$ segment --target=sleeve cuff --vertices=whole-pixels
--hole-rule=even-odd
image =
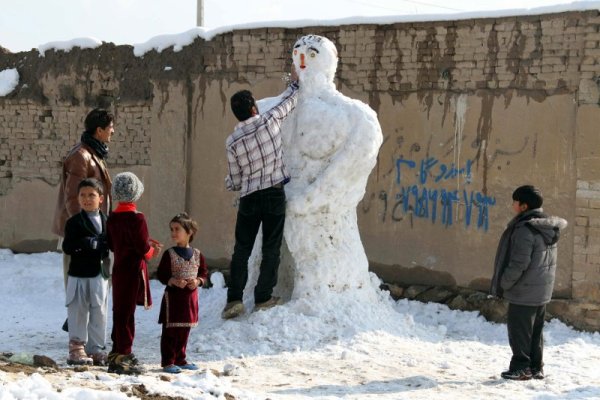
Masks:
[[[154,253],[154,247],[150,247],[150,248],[146,254],[144,256],[145,259],[147,260],[151,259]]]

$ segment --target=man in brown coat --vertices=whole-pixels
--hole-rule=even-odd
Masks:
[[[108,145],[114,132],[114,116],[106,110],[97,108],[87,115],[85,121],[85,130],[81,137],[81,141],[74,146],[67,155],[63,163],[60,186],[52,231],[59,236],[59,249],[61,246],[66,220],[81,211],[78,201],[78,185],[84,178],[95,178],[102,183],[105,195],[105,200],[101,207],[103,212],[107,215],[110,208],[111,179],[106,166],[105,159],[108,153]],[[65,288],[70,258],[67,254],[63,254],[63,267]]]

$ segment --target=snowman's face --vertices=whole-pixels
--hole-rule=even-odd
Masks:
[[[324,76],[326,81],[332,82],[337,66],[337,51],[334,44],[327,38],[315,35],[309,35],[301,38],[295,43],[292,53],[293,60],[298,74],[301,81],[313,80],[319,75]]]

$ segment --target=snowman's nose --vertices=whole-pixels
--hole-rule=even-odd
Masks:
[[[305,55],[306,54],[302,53],[300,55],[300,68],[302,69],[306,68],[305,61]]]

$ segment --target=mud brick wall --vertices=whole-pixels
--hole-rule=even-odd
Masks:
[[[233,244],[236,198],[224,189],[223,180],[226,170],[223,143],[236,122],[229,109],[228,99],[237,90],[250,88],[258,98],[276,95],[283,89],[282,75],[289,70],[291,47],[298,37],[311,33],[326,36],[336,44],[339,56],[336,86],[346,95],[367,102],[378,114],[385,140],[358,212],[361,235],[373,270],[390,283],[467,287],[479,290],[487,289],[497,241],[510,217],[510,195],[516,186],[530,182],[543,188],[546,210],[570,221],[561,238],[555,298],[569,303],[562,313],[576,316],[583,326],[591,326],[600,304],[600,140],[596,130],[600,123],[600,17],[597,10],[543,15],[415,23],[345,25],[333,27],[239,29],[207,40],[199,38],[179,51],[169,48],[135,57],[132,47],[107,43],[95,49],[38,52],[0,53],[0,70],[17,67],[20,77],[18,88],[0,101],[0,246],[25,251],[50,250],[56,243],[49,230],[62,158],[82,133],[84,116],[93,106],[111,107],[118,120],[108,162],[112,174],[128,169],[141,176],[147,189],[139,206],[149,218],[152,236],[168,243],[168,221],[175,214],[185,209],[201,222],[201,247],[214,267],[227,267]]]
[[[77,114],[77,109],[69,106],[43,107],[30,103],[15,104],[3,104],[1,108],[0,121],[1,128],[0,133],[0,194],[6,193],[12,185],[22,180],[40,179],[52,185],[58,184],[60,177],[60,171],[65,154],[65,150],[78,141],[82,133],[82,114]],[[124,117],[124,123],[118,128],[127,134],[116,137],[111,152],[117,163],[125,165],[150,165],[149,152],[150,142],[148,126],[150,122],[149,116],[151,112],[149,107],[131,106],[116,109],[115,113],[120,117]]]
[[[573,283],[574,295],[578,297],[583,296],[592,296],[592,293],[588,293],[589,289],[594,287],[593,282],[600,281],[600,184],[590,185],[586,182],[580,182],[578,191],[577,206],[577,215],[575,219],[574,240],[575,245]]]

